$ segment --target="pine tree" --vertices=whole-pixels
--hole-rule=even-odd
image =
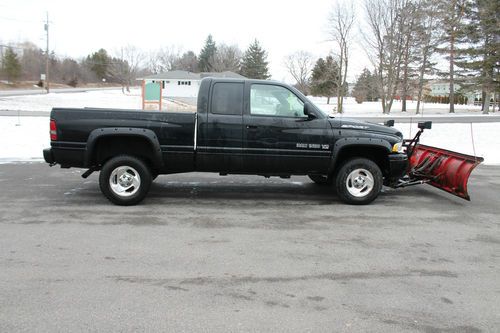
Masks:
[[[338,65],[331,56],[327,56],[326,59],[320,58],[317,61],[312,71],[311,80],[311,91],[312,95],[317,96],[327,97],[327,104],[329,104],[331,97],[335,95],[336,90],[337,86],[336,82],[337,82],[336,78],[339,70]]]
[[[7,78],[10,82],[16,81],[19,77],[21,73],[21,65],[19,61],[15,52],[9,47],[6,51],[2,60],[2,71]]]
[[[464,25],[461,31],[464,43],[462,48],[457,49],[457,57],[456,64],[461,70],[460,74],[466,78],[462,86],[465,89],[474,89],[480,86],[482,93],[483,113],[488,114],[491,94],[500,91],[500,85],[498,71],[500,67],[500,22],[498,13],[500,12],[500,4],[498,1],[480,0],[472,0],[467,2],[464,12]]]
[[[242,61],[240,74],[248,78],[257,79],[266,79],[270,78],[267,59],[267,52],[263,50],[256,38],[253,43],[249,46],[244,55]]]
[[[109,80],[109,73],[110,69],[111,59],[108,55],[106,49],[100,49],[91,55],[87,56],[86,61],[87,65],[92,72],[96,75],[98,80],[104,79]]]
[[[214,58],[217,50],[215,42],[213,39],[212,35],[210,33],[207,38],[204,46],[200,53],[199,57],[198,68],[201,72],[208,72],[213,71]]]
[[[179,58],[174,61],[172,66],[172,70],[183,70],[193,72],[198,72],[198,58],[194,52],[192,51],[187,51]]]
[[[352,95],[355,97],[356,102],[360,104],[364,101],[376,101],[378,98],[378,90],[376,84],[376,76],[370,72],[367,68],[364,68],[362,73],[358,78],[353,89]]]

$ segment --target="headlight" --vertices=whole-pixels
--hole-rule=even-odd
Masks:
[[[402,152],[403,145],[403,141],[401,141],[393,145],[392,150],[392,152]]]

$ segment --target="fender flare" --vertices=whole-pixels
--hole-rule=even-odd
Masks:
[[[333,148],[332,155],[328,172],[329,176],[334,172],[338,157],[342,150],[350,147],[357,146],[370,146],[378,148],[382,148],[389,154],[391,151],[392,146],[387,140],[375,138],[367,138],[349,137],[345,137],[347,138],[342,138],[336,141]]]
[[[118,127],[110,127],[108,128],[99,128],[92,130],[87,140],[87,142],[84,157],[84,165],[87,167],[91,167],[92,156],[94,152],[97,141],[104,137],[120,137],[124,136],[133,137],[139,137],[147,140],[150,144],[152,148],[153,156],[151,156],[154,166],[158,168],[163,167],[163,161],[161,148],[157,136],[152,130],[140,128]]]

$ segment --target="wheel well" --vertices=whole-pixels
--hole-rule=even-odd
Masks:
[[[354,146],[349,146],[341,149],[336,158],[335,164],[333,170],[334,173],[339,169],[344,162],[350,159],[355,158],[366,158],[371,160],[377,164],[381,170],[383,175],[386,176],[389,172],[389,166],[388,153],[386,148],[382,147],[373,146],[365,145],[358,145]]]
[[[152,144],[145,138],[138,136],[105,136],[100,138],[95,142],[90,160],[90,165],[101,165],[114,156],[123,155],[128,155],[136,157],[144,161],[150,168],[154,163],[154,150]]]

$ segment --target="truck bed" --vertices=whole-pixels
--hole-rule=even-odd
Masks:
[[[52,142],[53,153],[55,158],[61,165],[87,167],[85,159],[86,151],[91,147],[88,147],[89,138],[95,130],[104,128],[133,129],[137,128],[151,130],[157,136],[164,162],[169,161],[164,165],[172,170],[179,169],[184,170],[193,168],[195,120],[195,112],[166,112],[119,109],[85,108],[52,108],[51,119],[55,120],[58,128],[63,129],[58,134],[58,140]]]

